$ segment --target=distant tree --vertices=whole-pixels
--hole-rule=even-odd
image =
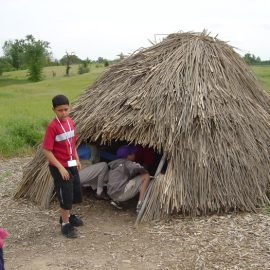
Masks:
[[[59,61],[60,65],[66,65],[68,60],[67,53],[69,56],[69,60],[71,64],[81,64],[82,62],[82,60],[76,55],[72,52],[73,53],[70,53],[66,52],[66,53]]]
[[[70,64],[71,66],[72,60],[73,53],[69,54],[70,53],[66,52],[66,76],[69,76],[69,71],[71,67]]]
[[[122,60],[126,57],[122,52],[116,56],[119,56],[119,59]]]
[[[104,58],[102,57],[98,57],[97,62],[99,63],[103,63],[104,62]]]
[[[82,60],[72,52],[70,53],[66,52],[66,55],[64,56],[60,59],[60,63],[61,65],[65,65],[66,67],[66,76],[69,76],[69,72],[72,64],[78,64],[82,63]]]
[[[10,63],[7,58],[3,57],[0,57],[0,77],[3,73],[4,72],[10,71],[14,69]]]
[[[20,40],[16,39],[15,41],[10,40],[5,42],[2,48],[4,53],[4,55],[7,61],[17,70],[21,68],[23,64],[24,58],[24,40]]]
[[[83,61],[82,64],[79,65],[78,74],[88,73],[90,70],[89,65],[87,61]]]
[[[103,64],[105,67],[109,66],[110,63],[109,60],[106,59],[102,57],[98,57],[97,62],[96,60],[97,65],[95,66],[101,67]]]
[[[244,55],[244,59],[247,64],[251,65],[260,64],[261,62],[261,61],[260,57],[257,57],[253,54],[248,53]]]
[[[45,66],[55,66],[59,65],[59,61],[53,57],[52,51],[51,53],[50,51],[47,57]]]
[[[49,54],[48,50],[49,46],[49,42],[40,40],[36,40],[32,35],[27,35],[25,40],[24,41],[25,54],[24,55],[25,59],[28,69],[28,76],[29,80],[34,81],[40,81],[42,78],[42,70],[45,65],[46,62]]]
[[[91,64],[93,62],[87,57],[83,62],[88,63],[86,64]]]

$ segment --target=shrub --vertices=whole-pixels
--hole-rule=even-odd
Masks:
[[[78,74],[88,73],[90,70],[90,69],[87,62],[86,61],[82,61],[84,62],[80,65],[79,66],[78,70]]]
[[[0,57],[0,77],[4,71],[5,72],[12,71],[13,69],[12,65],[8,62],[8,60],[3,57]]]
[[[42,138],[44,133],[44,129],[42,126],[45,122],[41,124],[36,122],[32,122],[27,119],[18,119],[13,121],[7,126],[2,127],[0,131],[0,156],[6,157],[10,157],[19,154],[31,153],[32,147],[36,145],[40,142]]]
[[[28,122],[28,121],[24,119],[22,120],[18,120],[14,121],[9,125],[7,129],[9,134],[14,138],[19,138],[19,141],[23,141],[25,145],[33,146],[37,144],[42,138],[43,134],[42,133],[41,127],[35,123]]]

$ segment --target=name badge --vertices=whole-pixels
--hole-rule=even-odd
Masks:
[[[68,163],[68,167],[73,167],[77,166],[77,161],[75,160],[69,160]]]

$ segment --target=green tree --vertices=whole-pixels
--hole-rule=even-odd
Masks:
[[[86,59],[81,62],[84,63],[84,62],[90,65],[92,62],[92,60],[87,57]]]
[[[260,64],[261,62],[261,61],[260,57],[257,57],[253,54],[248,53],[246,54],[245,54],[243,58],[244,58],[245,62],[250,65]]]
[[[10,63],[7,58],[3,57],[0,57],[0,76],[4,73],[2,72],[10,71],[14,70],[13,69],[12,65]]]
[[[36,40],[32,35],[27,35],[25,40],[24,41],[24,47],[25,51],[24,56],[25,61],[28,68],[28,79],[32,81],[40,81],[42,78],[42,70],[46,63],[47,59],[49,56],[48,47],[49,49],[49,42],[40,40]]]
[[[66,67],[66,76],[69,76],[69,72],[72,64],[81,64],[82,62],[83,61],[72,52],[70,53],[66,52],[66,55],[64,56],[60,59],[60,63],[61,65],[65,65]]]
[[[65,54],[59,61],[61,65],[66,65],[68,61],[72,64],[81,64],[82,62],[82,60],[72,52],[70,53],[66,52],[66,56]]]
[[[122,52],[116,56],[119,56],[119,59],[122,60],[126,57]]]
[[[87,60],[83,61],[82,60],[82,64],[80,64],[78,70],[78,74],[88,73],[90,70],[89,65]]]
[[[97,62],[99,63],[103,63],[104,62],[104,58],[102,57],[98,57]]]
[[[2,48],[4,52],[4,55],[5,57],[12,66],[17,70],[21,68],[23,64],[24,52],[24,42],[25,41],[16,39],[15,41],[10,40],[5,42]]]

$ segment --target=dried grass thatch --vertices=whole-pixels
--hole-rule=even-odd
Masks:
[[[158,151],[167,154],[168,166],[165,175],[159,175],[153,184],[143,218],[147,220],[163,217],[173,212],[181,212],[185,214],[202,214],[236,209],[251,211],[268,203],[267,193],[269,189],[270,177],[269,171],[270,165],[269,147],[270,141],[270,99],[239,55],[226,43],[204,33],[179,33],[170,35],[160,43],[136,53],[113,66],[90,88],[83,93],[74,104],[71,115],[75,121],[78,134],[78,143],[87,140],[109,143],[113,140],[126,140],[133,143],[152,146]],[[52,190],[48,175],[45,169],[46,163],[40,149],[25,170],[23,180],[16,193],[16,197],[25,196],[47,207]]]

